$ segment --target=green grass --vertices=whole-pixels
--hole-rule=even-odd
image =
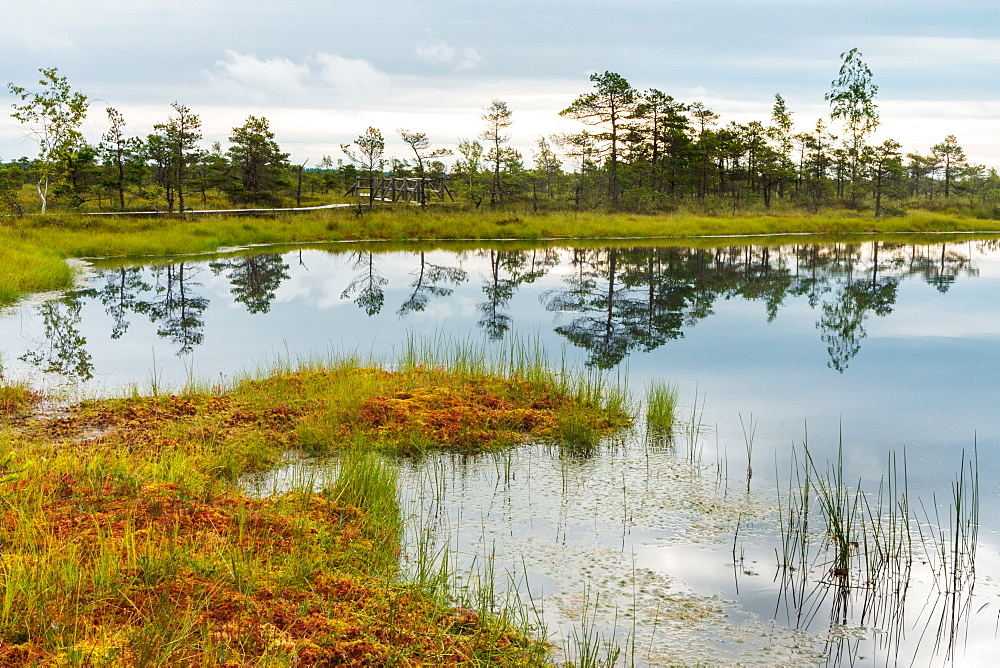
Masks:
[[[65,262],[65,258],[55,250],[27,243],[17,235],[0,227],[0,307],[10,304],[27,293],[65,289],[72,284],[74,273],[71,267]]]
[[[261,244],[297,244],[352,240],[518,240],[536,242],[557,239],[591,240],[626,239],[689,244],[692,238],[725,235],[776,235],[770,242],[781,242],[780,235],[809,233],[843,240],[843,235],[999,231],[1000,223],[995,218],[979,217],[974,212],[913,210],[906,216],[876,219],[859,212],[832,211],[809,216],[794,212],[750,215],[714,216],[686,213],[649,215],[584,212],[477,211],[459,203],[421,209],[407,206],[383,207],[357,215],[351,208],[312,213],[261,217],[230,216],[166,217],[92,217],[79,214],[59,214],[2,219],[0,231],[0,304],[7,303],[26,293],[69,287],[73,274],[60,259],[65,257],[152,256],[214,252],[222,248]],[[721,238],[701,241],[708,245],[729,243]]]
[[[2,379],[2,366],[0,366],[0,418],[15,416],[22,414],[34,405],[41,399],[41,395],[22,382],[12,382]]]
[[[679,396],[679,388],[676,384],[657,380],[648,384],[646,388],[646,409],[645,413],[647,429],[650,435],[656,435],[669,441],[672,434],[676,419],[676,409]]]

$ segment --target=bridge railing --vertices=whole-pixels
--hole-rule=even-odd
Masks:
[[[445,201],[446,196],[454,202],[454,198],[446,184],[446,179],[442,177],[421,178],[417,177],[403,177],[357,176],[354,184],[344,195],[353,195],[360,198],[383,202],[394,202],[413,203],[423,205],[435,199]]]

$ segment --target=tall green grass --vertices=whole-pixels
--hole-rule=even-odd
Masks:
[[[0,229],[0,307],[10,304],[29,292],[41,292],[66,289],[72,286],[75,272],[58,253],[53,250],[22,243],[16,236]]]
[[[215,252],[224,248],[260,244],[295,244],[350,240],[442,240],[655,239],[729,235],[773,235],[805,233],[827,235],[915,232],[938,232],[997,231],[998,223],[992,219],[950,212],[914,211],[904,217],[875,219],[856,212],[832,211],[814,215],[788,212],[733,216],[713,216],[692,212],[652,215],[581,212],[480,211],[462,205],[421,208],[415,207],[379,207],[360,216],[348,209],[328,210],[315,213],[258,217],[219,215],[193,217],[94,217],[70,213],[9,219],[0,231],[0,305],[27,293],[68,287],[72,272],[59,266],[58,257],[157,256]]]
[[[651,443],[661,443],[666,444],[672,442],[674,429],[676,425],[677,418],[676,414],[679,397],[679,386],[675,383],[655,380],[646,385],[645,400],[645,415],[647,440]]]
[[[365,536],[369,542],[364,549],[362,558],[369,564],[371,575],[390,575],[396,573],[398,566],[398,549],[401,537],[402,524],[397,497],[397,469],[379,455],[359,448],[348,452],[341,460],[337,478],[333,485],[324,490],[324,495],[337,506],[348,506],[365,510],[364,528]]]

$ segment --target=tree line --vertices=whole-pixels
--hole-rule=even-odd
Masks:
[[[788,207],[813,212],[832,207],[871,210],[876,216],[891,215],[908,206],[972,205],[995,217],[1000,209],[1000,177],[995,170],[971,163],[954,134],[944,138],[926,154],[906,152],[896,140],[870,141],[880,121],[872,72],[856,48],[841,55],[842,64],[825,97],[831,111],[808,132],[794,132],[793,114],[780,94],[775,96],[771,116],[765,121],[722,124],[721,117],[701,102],[682,102],[658,89],[638,90],[617,72],[591,74],[592,90],[580,95],[559,114],[582,123],[582,131],[538,138],[529,160],[510,144],[514,113],[506,102],[496,98],[483,110],[483,130],[473,139],[460,139],[453,149],[434,146],[425,132],[398,129],[406,157],[387,155],[383,131],[370,126],[350,144],[339,145],[339,160],[327,155],[316,165],[292,164],[275,137],[267,118],[251,116],[232,130],[227,150],[217,142],[204,148],[200,117],[176,101],[169,116],[144,137],[128,135],[124,116],[114,108],[107,108],[107,131],[93,144],[79,131],[88,110],[87,96],[73,90],[56,68],[44,69],[36,91],[8,83],[15,98],[11,114],[38,144],[38,156],[0,165],[0,206],[14,213],[24,212],[24,185],[31,184],[44,214],[51,199],[71,208],[125,211],[151,207],[175,212],[219,202],[242,207],[277,207],[337,199],[361,176],[448,177],[451,191],[474,207],[531,206],[534,210],[595,209],[658,212],[687,207],[711,214]]]

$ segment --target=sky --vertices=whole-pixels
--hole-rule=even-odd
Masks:
[[[701,101],[721,116],[721,124],[769,119],[775,93],[785,97],[798,131],[808,131],[830,111],[824,98],[837,74],[842,53],[857,47],[873,73],[882,124],[875,139],[896,138],[906,152],[929,153],[932,146],[954,133],[971,162],[1000,169],[1000,3],[995,0],[865,0],[507,0],[500,2],[437,0],[299,0],[278,3],[271,0],[39,0],[7,3],[0,29],[0,81],[37,90],[38,68],[56,67],[92,104],[83,132],[94,143],[107,128],[106,106],[123,112],[127,133],[144,136],[172,113],[171,102],[183,103],[202,119],[205,146],[219,140],[225,150],[229,133],[250,115],[264,116],[293,162],[315,165],[324,155],[347,160],[338,146],[354,141],[369,125],[381,129],[390,155],[406,155],[397,128],[426,132],[435,147],[453,147],[460,139],[474,139],[484,126],[480,116],[493,99],[504,99],[514,112],[511,143],[530,163],[538,137],[584,128],[557,113],[591,88],[590,73],[617,71],[638,89],[656,88],[683,102]],[[13,97],[5,87],[0,93],[0,161],[38,154],[24,127],[9,117]]]

